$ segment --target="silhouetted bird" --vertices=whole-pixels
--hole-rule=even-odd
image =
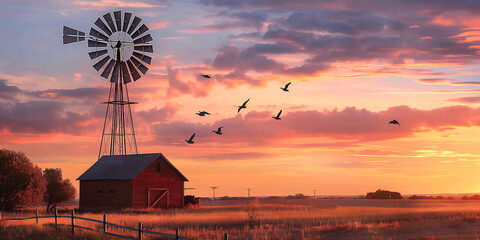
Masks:
[[[276,120],[281,120],[280,116],[282,112],[282,110],[280,110],[280,111],[277,115],[277,116],[271,118],[274,118]]]
[[[246,108],[246,105],[250,99],[250,98],[244,102],[241,106],[238,106],[238,113],[239,113],[241,109]]]
[[[282,90],[288,92],[289,91],[288,88],[291,83],[292,82],[290,82],[286,84],[283,88],[281,87]]]
[[[190,138],[191,139],[187,140],[185,138],[185,140],[188,144],[192,144],[195,142],[193,140],[195,136],[195,132]]]
[[[194,113],[196,114],[203,117],[203,116],[207,115],[211,115],[211,114],[205,111],[199,111],[198,113]]]
[[[399,122],[397,120],[393,120],[388,123],[390,124],[396,124],[400,126]]]
[[[212,78],[208,75],[203,75],[201,74],[202,77],[207,78]]]
[[[213,132],[219,135],[222,135],[221,129],[224,127],[219,127],[217,131],[212,130],[212,132]]]

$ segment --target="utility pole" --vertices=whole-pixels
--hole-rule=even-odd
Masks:
[[[215,189],[219,187],[214,186],[210,186],[210,187],[213,191],[213,205],[215,205]]]
[[[316,199],[316,191],[318,190],[313,190],[314,194],[313,198]]]
[[[247,188],[248,194],[248,203],[250,207],[250,196],[251,188]]]

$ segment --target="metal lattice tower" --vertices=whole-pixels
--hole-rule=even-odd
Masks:
[[[117,155],[136,154],[138,153],[133,122],[130,105],[137,102],[130,102],[129,98],[127,85],[123,81],[123,74],[120,68],[120,77],[118,83],[111,83],[108,102],[104,102],[107,106],[99,153],[99,158],[104,155]],[[117,58],[116,62],[122,64],[121,58]],[[120,56],[120,50],[118,50],[117,56]]]
[[[112,13],[107,13],[95,21],[94,26],[90,30],[88,41],[88,48],[95,48],[88,53],[91,60],[95,61],[93,66],[97,71],[101,72],[101,76],[110,80],[110,89],[107,103],[107,108],[104,123],[99,153],[98,157],[105,155],[115,155],[138,154],[134,128],[130,105],[136,103],[129,100],[127,84],[142,77],[139,72],[145,75],[148,69],[145,64],[151,65],[152,58],[145,53],[153,53],[153,47],[149,42],[154,40],[148,32],[148,28],[145,24],[141,24],[142,19],[127,12],[116,11]],[[77,42],[84,41],[86,37],[84,32],[64,26],[63,31],[63,44],[67,44]]]

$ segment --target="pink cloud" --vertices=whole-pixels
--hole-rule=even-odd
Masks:
[[[79,6],[96,7],[113,7],[130,8],[128,7],[137,8],[143,8],[160,7],[160,5],[151,4],[137,1],[129,1],[109,0],[91,1],[77,0],[73,2],[75,3],[74,4]]]
[[[463,97],[459,98],[450,99],[447,101],[452,102],[466,104],[476,104],[480,103],[480,97]]]
[[[158,22],[151,23],[149,24],[149,28],[153,30],[157,29],[164,28],[169,24],[170,24],[170,22],[162,21]]]
[[[473,108],[465,106],[451,106],[428,110],[413,109],[407,106],[395,106],[384,111],[374,112],[347,106],[344,110],[304,111],[285,112],[280,121],[276,121],[271,118],[277,112],[258,112],[254,111],[247,113],[244,117],[240,115],[218,121],[212,124],[205,125],[180,122],[156,124],[152,127],[153,133],[166,144],[176,143],[195,132],[197,133],[197,140],[203,142],[236,143],[253,143],[259,145],[284,139],[305,138],[316,138],[349,139],[363,141],[374,141],[407,137],[412,136],[416,133],[428,131],[443,131],[460,126],[469,127],[473,125],[480,125],[480,108]],[[210,131],[219,126],[224,126],[222,138],[215,137]],[[398,120],[402,126],[387,124],[393,119]]]

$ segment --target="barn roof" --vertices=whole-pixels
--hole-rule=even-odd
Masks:
[[[167,159],[160,153],[153,153],[151,154],[143,154],[121,155],[102,156],[99,160],[80,176],[76,180],[102,180],[106,179],[113,180],[129,180],[135,178],[139,174],[156,159],[160,156],[177,171],[184,181],[188,181],[188,179]]]

